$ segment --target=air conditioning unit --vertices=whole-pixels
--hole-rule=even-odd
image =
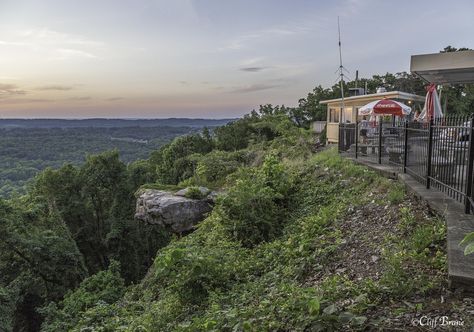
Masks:
[[[349,95],[351,96],[355,96],[364,95],[365,93],[365,89],[363,88],[349,88]]]

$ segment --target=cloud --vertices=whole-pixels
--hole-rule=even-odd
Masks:
[[[15,85],[13,84],[4,84],[0,83],[0,98],[8,98],[14,96],[20,95],[24,95],[28,92],[27,91],[20,89]]]
[[[60,85],[44,85],[46,86],[41,86],[36,88],[36,90],[43,91],[68,91],[73,89],[73,87],[72,86]]]
[[[32,98],[19,98],[15,99],[6,99],[1,101],[2,104],[7,105],[12,104],[14,105],[19,104],[38,103],[46,103],[53,102],[55,101],[50,99]]]
[[[240,65],[244,67],[249,67],[254,66],[257,64],[262,62],[265,58],[263,57],[254,57],[252,58],[248,58],[240,62]]]
[[[294,25],[286,27],[273,27],[256,31],[252,33],[242,35],[230,40],[227,44],[222,47],[218,48],[218,51],[235,50],[240,50],[244,48],[253,41],[261,40],[265,39],[266,40],[271,39],[277,37],[288,37],[297,34],[305,33],[311,30],[310,29],[309,26],[303,25]]]
[[[235,93],[248,93],[255,92],[259,91],[272,89],[280,87],[282,85],[272,84],[252,84],[252,85],[241,87],[236,88],[230,92]]]
[[[19,77],[11,76],[0,76],[0,80],[17,80],[21,79]]]
[[[260,56],[260,57],[247,58],[240,62],[240,66],[239,70],[247,72],[257,72],[269,68],[261,65],[261,64],[265,59],[266,58]]]
[[[359,13],[361,9],[365,6],[371,6],[371,1],[365,0],[344,0],[338,11],[339,12],[341,16],[348,17],[353,16]]]
[[[78,58],[78,57],[91,59],[98,57],[94,54],[104,49],[105,44],[101,42],[89,39],[81,36],[59,32],[46,28],[35,28],[30,30],[18,31],[8,40],[0,40],[0,47],[19,47],[24,48],[31,52],[40,53],[44,53],[45,57],[55,59]]]
[[[28,42],[38,44],[38,43],[45,44],[64,44],[86,46],[102,46],[104,43],[85,38],[85,37],[76,35],[59,32],[45,27],[40,28],[36,28],[22,31],[18,34],[26,40],[23,44],[27,44]]]
[[[94,59],[98,57],[94,55],[94,54],[80,50],[76,49],[61,48],[57,49],[56,48],[57,59],[80,58],[85,58]]]
[[[261,71],[267,68],[265,67],[243,67],[245,68],[240,68],[241,71],[250,72],[256,72]]]
[[[89,96],[81,96],[79,97],[74,97],[68,98],[68,100],[75,101],[84,101],[93,99]]]
[[[0,46],[28,46],[28,43],[18,42],[14,42],[10,41],[0,40]]]
[[[116,101],[126,99],[122,97],[110,97],[112,98],[107,98],[106,101]]]

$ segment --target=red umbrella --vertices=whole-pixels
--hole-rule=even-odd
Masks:
[[[365,116],[366,115],[388,115],[403,116],[408,115],[411,111],[410,107],[400,102],[388,99],[384,99],[380,100],[374,101],[360,108],[359,109],[359,115]]]
[[[427,88],[427,94],[425,100],[425,104],[422,112],[419,116],[419,119],[423,119],[429,122],[432,118],[434,119],[443,117],[443,112],[442,114],[441,106],[438,95],[436,89],[436,84],[430,84]]]

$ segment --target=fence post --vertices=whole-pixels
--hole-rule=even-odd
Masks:
[[[426,181],[426,189],[430,189],[431,168],[432,163],[432,159],[433,139],[433,118],[431,118],[429,124],[429,132],[428,151],[428,160],[427,164]]]
[[[378,163],[381,164],[382,152],[382,137],[383,123],[383,119],[384,118],[380,117],[379,122],[379,139],[378,146]]]
[[[469,147],[469,155],[467,173],[468,171],[467,177],[466,175],[467,181],[465,201],[465,213],[469,214],[471,211],[471,206],[470,199],[472,195],[473,176],[474,156],[474,144],[473,140],[474,130],[474,115],[470,118]]]
[[[404,151],[403,168],[403,173],[406,173],[407,164],[408,150],[408,120],[405,120],[404,127],[405,136],[404,137]]]
[[[356,121],[355,126],[355,157],[357,160],[358,156],[358,127],[359,123],[360,122]]]

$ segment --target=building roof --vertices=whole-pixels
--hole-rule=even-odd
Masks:
[[[411,71],[430,83],[443,84],[470,83],[474,83],[474,51],[470,50],[463,51],[440,53],[416,55],[412,55],[410,69]]]
[[[366,102],[374,101],[374,100],[387,98],[388,99],[411,100],[413,101],[424,102],[425,98],[421,96],[409,93],[398,91],[388,91],[381,93],[369,94],[356,96],[346,97],[344,99],[345,102],[355,101]],[[338,99],[333,99],[320,101],[320,104],[328,104],[332,103],[341,102],[343,98],[336,98]]]

